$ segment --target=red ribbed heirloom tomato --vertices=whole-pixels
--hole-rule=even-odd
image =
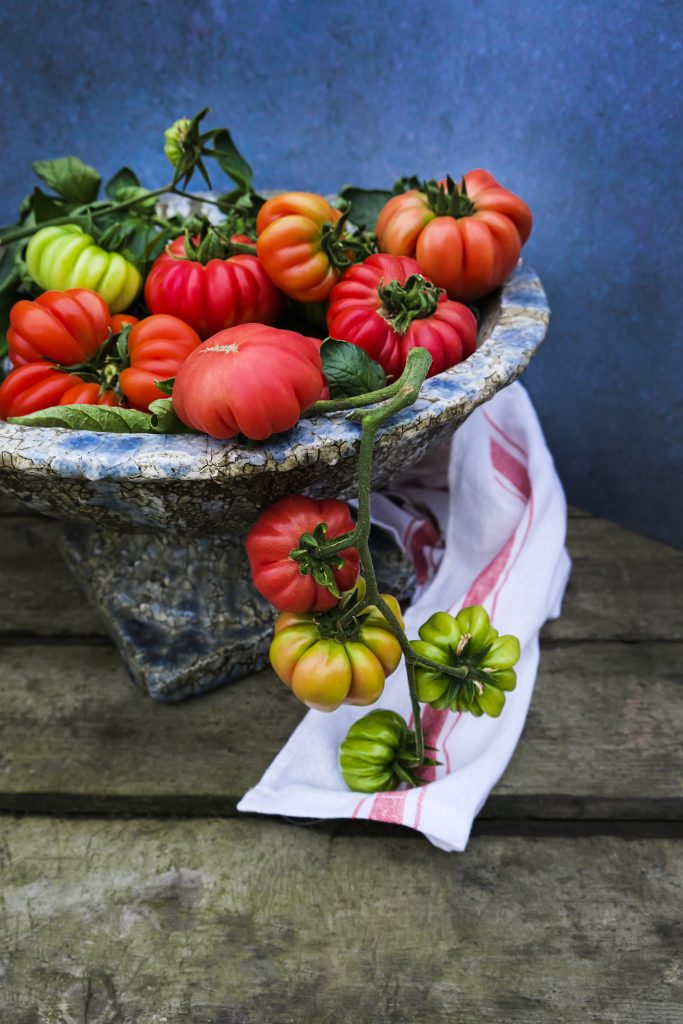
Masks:
[[[491,174],[483,170],[474,170],[467,173],[458,186],[449,178],[443,181],[426,183],[422,190],[412,189],[389,200],[383,208],[377,221],[376,230],[380,250],[389,254],[415,257],[424,273],[438,286],[445,288],[450,298],[471,303],[497,288],[513,271],[532,227],[532,215],[527,205],[516,195],[501,186]]]
[[[260,209],[257,218],[257,251],[258,257],[272,281],[290,297],[302,303],[317,303],[325,300],[334,284],[340,279],[341,271],[335,264],[335,252],[339,252],[340,232],[336,227],[342,216],[339,210],[334,209],[323,196],[306,192],[289,192],[270,198]]]
[[[377,607],[369,606],[358,614],[354,632],[345,641],[324,634],[313,613],[281,613],[276,622],[275,635],[270,647],[269,656],[272,667],[282,682],[291,688],[297,698],[310,707],[323,711],[333,711],[343,703],[364,706],[375,702],[383,691],[385,680],[397,667],[402,657],[400,644]],[[399,621],[403,622],[398,602],[391,595],[382,594]]]
[[[44,360],[23,365],[11,371],[0,386],[0,419],[5,420],[11,417],[27,415],[31,413],[58,405],[65,405],[79,403],[86,404],[115,405],[119,404],[116,395],[110,390],[102,390],[99,384],[86,382],[79,377],[56,369],[51,363]]]
[[[162,314],[146,317],[134,325],[128,337],[128,349],[130,366],[120,372],[119,380],[121,389],[131,406],[142,411],[147,411],[151,402],[167,396],[156,387],[154,382],[174,377],[189,354],[200,345],[201,340],[193,328],[176,317]]]
[[[405,367],[408,351],[421,346],[430,352],[432,360],[428,376],[437,374],[459,362],[474,352],[476,345],[477,321],[471,310],[460,303],[448,300],[443,290],[434,286],[422,273],[419,264],[411,258],[377,254],[348,269],[343,278],[332,290],[327,317],[328,331],[331,337],[350,342],[364,349],[370,357],[380,364],[389,377],[398,377]]]
[[[48,359],[65,366],[81,363],[92,358],[114,329],[108,308],[103,298],[94,291],[86,289],[72,289],[67,291],[46,291],[34,300],[21,300],[14,304],[10,313],[10,326],[7,333],[9,356],[16,367],[43,359]]]
[[[258,324],[246,324],[220,332],[194,350],[178,370],[173,390],[173,406],[176,413],[187,426],[220,439],[230,438],[240,433],[253,440],[264,440],[272,434],[288,430],[297,423],[302,413],[320,398],[324,384],[319,346],[309,338],[294,332]]]
[[[199,257],[193,259],[186,254],[184,237],[179,237],[172,242],[153,264],[145,285],[145,301],[152,313],[173,315],[188,323],[204,339],[224,329],[250,322],[274,324],[283,311],[283,296],[271,280],[256,256],[245,253],[237,253],[226,258],[211,258],[204,264]],[[236,236],[234,242],[254,243],[246,237]]]
[[[330,541],[355,529],[347,503],[332,499],[319,501],[305,496],[293,495],[281,499],[265,511],[246,535],[246,548],[255,587],[277,610],[293,612],[328,611],[336,605],[342,592],[353,589],[359,575],[360,557],[357,548],[346,548],[330,559],[316,555],[321,541]],[[334,595],[324,583],[331,583],[339,595]]]

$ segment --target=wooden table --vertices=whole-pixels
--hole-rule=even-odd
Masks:
[[[60,560],[55,544],[58,526],[6,502],[0,506],[0,855],[0,1021],[4,1024],[285,1024],[289,1022],[395,1024],[475,1024],[479,1022],[680,1024],[683,1013],[681,812],[683,620],[681,605],[683,554],[583,513],[573,512],[568,537],[575,568],[561,619],[545,628],[540,675],[526,729],[509,769],[483,810],[466,854],[446,855],[408,831],[361,823],[306,827],[278,820],[235,816],[236,800],[255,782],[299,720],[303,710],[268,670],[209,696],[178,706],[157,706],[130,686],[117,656]]]

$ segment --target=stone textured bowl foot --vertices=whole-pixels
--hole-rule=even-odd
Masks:
[[[190,539],[183,545],[170,533],[136,533],[69,526],[61,543],[64,556],[93,605],[97,608],[134,682],[157,701],[177,701],[236,680],[267,665],[275,612],[252,586],[243,537],[235,533]],[[385,532],[373,527],[371,543],[381,586],[403,602],[409,599],[415,587],[414,571]]]

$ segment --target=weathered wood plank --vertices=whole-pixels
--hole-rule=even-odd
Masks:
[[[594,518],[579,518],[568,521],[568,547],[573,563],[573,571],[565,599],[562,618],[545,626],[544,637],[556,639],[622,639],[626,640],[683,639],[683,616],[681,612],[681,599],[683,595],[683,552],[632,532],[605,520]]]
[[[81,645],[56,648],[49,644],[31,648],[14,644],[0,649],[0,810],[231,815],[242,792],[255,783],[295,727],[305,710],[268,670],[181,706],[156,705],[130,685],[114,650]],[[544,652],[528,723],[512,764],[481,814],[485,817],[671,820],[682,817],[683,803],[680,780],[683,773],[681,677],[683,670],[683,643],[572,643],[554,644]]]
[[[0,950],[5,969],[0,1004],[10,1024],[89,1021],[105,1024],[277,1024],[369,1022],[376,1024],[461,1024],[497,1020],[512,1024],[643,1024],[680,1022],[680,904],[683,869],[681,846],[667,840],[633,841],[605,838],[554,840],[475,838],[464,856],[442,854],[422,840],[406,843],[391,837],[335,837],[266,820],[210,821],[65,821],[26,818],[4,823],[4,898],[0,918]]]
[[[58,550],[58,540],[61,528],[59,522],[40,516],[5,516],[0,519],[0,643],[3,636],[18,634],[43,637],[105,636],[105,630],[96,612],[88,603]]]
[[[554,640],[579,639],[683,639],[683,617],[674,595],[681,593],[683,574],[683,553],[593,517],[570,518],[568,544],[575,565],[561,619],[547,626],[543,636]],[[5,516],[0,518],[0,638],[12,634],[77,637],[106,635],[101,622],[85,600],[57,550],[59,523],[39,516]]]

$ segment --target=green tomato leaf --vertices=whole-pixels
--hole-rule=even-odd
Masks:
[[[395,182],[392,191],[392,196],[402,194],[410,190],[417,189],[421,189],[423,183],[417,176],[414,175],[410,176],[406,176],[399,179]]]
[[[74,156],[68,156],[62,158],[33,162],[32,167],[37,176],[48,186],[69,202],[79,204],[86,204],[95,200],[98,194],[101,178],[97,171]]]
[[[67,209],[64,204],[53,197],[46,194],[36,187],[31,198],[31,206],[34,216],[35,223],[40,224],[58,217],[63,216]]]
[[[154,382],[155,386],[167,396],[172,396],[173,387],[175,382],[175,377],[162,380],[155,380]]]
[[[153,433],[151,416],[138,410],[116,407],[82,404],[64,405],[37,411],[25,416],[9,418],[9,422],[21,425],[35,427],[52,427],[91,431],[102,431],[120,433]]]
[[[349,213],[349,219],[356,227],[368,229],[374,231],[379,214],[388,200],[392,198],[392,192],[387,190],[363,189],[346,184],[340,191],[339,197],[351,203],[351,209]]]
[[[157,199],[155,195],[150,196],[150,190],[142,187],[136,174],[129,167],[123,167],[105,184],[105,193],[113,200],[119,202],[128,202],[135,199],[141,200],[135,207],[136,212],[155,210]],[[125,211],[129,216],[131,211]]]
[[[7,355],[8,349],[7,333],[10,323],[10,311],[13,306],[21,297],[19,293],[13,290],[9,290],[0,294],[0,361]],[[4,375],[0,366],[0,381]]]
[[[20,281],[20,270],[18,263],[24,242],[20,240],[7,245],[0,253],[0,293],[3,294],[15,291]]]
[[[221,129],[212,134],[213,150],[205,150],[206,154],[214,157],[221,168],[240,188],[244,192],[250,192],[253,178],[253,172],[251,166],[238,151],[227,129]]]
[[[154,432],[167,434],[188,433],[196,433],[192,429],[188,427],[182,422],[174,411],[171,398],[154,400],[150,406],[152,428]]]
[[[386,385],[386,376],[380,365],[373,360],[357,345],[331,338],[324,341],[320,351],[322,361],[323,373],[330,389],[330,398],[353,397],[380,389]]]
[[[124,190],[140,187],[140,182],[137,176],[133,170],[124,166],[112,176],[105,185],[105,189],[106,195],[113,200],[120,200],[125,197],[121,195]]]

